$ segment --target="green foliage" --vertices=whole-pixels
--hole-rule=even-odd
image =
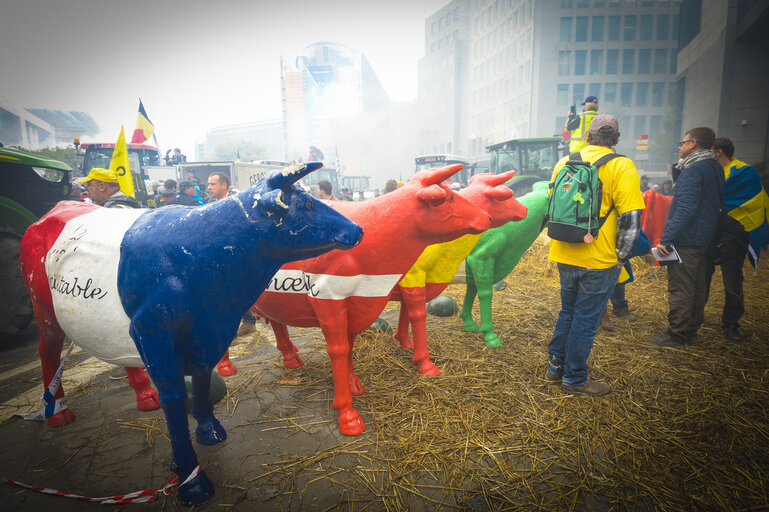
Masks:
[[[214,149],[214,157],[216,160],[229,161],[237,160],[239,154],[240,161],[244,162],[248,162],[252,159],[259,160],[266,158],[266,151],[264,147],[252,142],[243,140],[239,141],[218,144]]]
[[[82,165],[83,159],[82,155],[78,155],[75,148],[71,146],[66,147],[46,148],[34,151],[26,149],[24,150],[31,153],[40,155],[49,158],[61,161],[67,163],[73,170],[72,176],[74,177],[83,175],[80,166]]]

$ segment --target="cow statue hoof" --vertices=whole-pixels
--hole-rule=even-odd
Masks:
[[[210,446],[217,444],[226,440],[227,436],[225,429],[224,429],[216,418],[213,417],[211,421],[199,423],[196,429],[196,439],[199,444]]]
[[[485,334],[485,342],[486,346],[491,347],[501,347],[503,344],[499,337],[492,331],[490,331]]]
[[[137,408],[142,411],[151,411],[156,410],[160,408],[157,392],[153,391],[154,392],[146,396],[137,396]]]
[[[471,317],[470,317],[463,320],[463,330],[466,332],[480,332],[480,328],[473,318]]]
[[[220,375],[226,377],[231,376],[236,374],[238,370],[232,363],[230,360],[225,363],[219,363],[217,370]]]
[[[440,371],[435,364],[428,359],[425,359],[419,362],[419,370],[420,374],[425,375],[440,375]]]
[[[48,418],[47,421],[49,425],[54,427],[63,426],[67,424],[71,423],[75,421],[76,417],[69,409],[65,409]]]
[[[186,484],[178,488],[178,500],[182,505],[187,506],[197,505],[203,503],[209,499],[214,495],[214,487],[212,483],[202,470],[198,475]]]
[[[365,430],[366,426],[356,410],[352,410],[344,414],[340,414],[338,422],[339,428],[339,432],[344,435],[353,436],[362,434]]]

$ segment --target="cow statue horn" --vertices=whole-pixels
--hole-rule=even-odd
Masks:
[[[270,188],[277,189],[285,189],[290,187],[300,179],[323,166],[322,162],[308,162],[304,164],[294,164],[284,168],[279,171],[274,171],[272,175],[268,178],[268,184]]]
[[[463,164],[453,164],[448,166],[437,169],[423,171],[426,175],[420,180],[423,186],[427,186],[435,184],[440,184],[464,168]]]

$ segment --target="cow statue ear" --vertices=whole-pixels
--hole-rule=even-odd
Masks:
[[[279,189],[275,189],[264,194],[259,201],[263,204],[264,208],[269,212],[275,214],[282,214],[287,213],[288,207],[282,200],[282,191]]]
[[[446,190],[437,185],[432,185],[428,187],[420,189],[417,193],[418,199],[433,206],[437,206],[445,202],[447,195]]]

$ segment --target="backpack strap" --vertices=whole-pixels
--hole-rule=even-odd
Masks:
[[[614,153],[610,153],[598,159],[593,165],[597,170],[602,166],[612,160],[619,157],[623,157],[625,156],[620,154]],[[612,204],[605,216],[599,216],[599,230],[603,225],[611,213],[614,207],[613,201]]]

